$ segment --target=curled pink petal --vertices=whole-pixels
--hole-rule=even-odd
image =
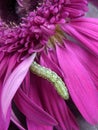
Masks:
[[[35,54],[34,54],[28,58],[18,65],[16,68],[5,82],[3,86],[3,89],[1,97],[1,101],[2,111],[4,115],[4,117],[6,117],[7,111],[11,102],[11,101],[20,85],[25,77],[27,73],[29,68],[33,61],[35,57]]]

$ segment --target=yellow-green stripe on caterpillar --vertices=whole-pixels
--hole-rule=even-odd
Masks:
[[[38,76],[48,80],[55,88],[58,93],[62,98],[66,99],[70,98],[69,97],[68,91],[63,81],[62,80],[55,72],[48,68],[42,66],[35,62],[33,62],[30,68],[32,72]]]

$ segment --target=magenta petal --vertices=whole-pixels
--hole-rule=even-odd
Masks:
[[[64,12],[68,12],[71,19],[72,18],[76,18],[80,16],[83,16],[88,9],[87,6],[87,1],[85,0],[72,0],[68,1],[65,1],[66,5],[65,10],[64,8]]]
[[[0,105],[0,130],[8,130],[8,129],[10,122],[10,118],[11,112],[10,111],[11,109],[9,107],[8,112],[5,120],[3,117],[3,112],[2,114],[1,103]],[[0,78],[0,100],[1,100],[2,86],[2,82],[3,82],[2,78]]]
[[[6,81],[12,72],[15,66],[16,66],[17,60],[16,62],[17,54],[14,55],[8,58],[8,62],[6,62],[7,67],[6,72],[4,79],[4,82],[3,83]],[[5,67],[4,66],[4,68],[5,68]]]
[[[8,129],[10,122],[10,113],[9,111],[5,120],[4,120],[1,109],[0,107],[0,130],[8,130]]]
[[[69,90],[69,92],[74,102],[81,113],[84,117],[89,123],[94,124],[98,123],[98,92],[93,83],[89,75],[89,74],[82,64],[80,62],[76,56],[75,54],[70,47],[66,44],[66,48],[62,48],[57,46],[56,51],[57,49],[57,54],[59,62],[60,65],[65,74],[65,81],[67,86]]]
[[[47,126],[43,125],[41,126],[34,124],[32,121],[28,120],[27,121],[28,130],[53,130],[53,126]]]
[[[92,53],[98,56],[98,20],[93,18],[94,19],[90,18],[92,19],[88,18],[79,18],[81,19],[74,20],[73,19],[70,23],[63,26],[61,26],[63,30],[69,34],[69,35],[73,36],[73,37],[81,42],[80,44]]]
[[[2,52],[0,52],[0,63],[1,61],[4,57],[4,53]]]
[[[63,72],[62,71],[58,65],[59,65],[56,60],[56,56],[55,58],[56,54],[55,56],[56,52],[55,54],[51,54],[52,52],[51,51],[49,52],[48,50],[47,54],[44,52],[41,53],[40,64],[44,65],[49,68],[53,70],[54,72],[55,70],[57,74],[62,76]],[[54,58],[55,60],[56,61],[53,60]],[[45,63],[46,61],[46,65]],[[53,55],[54,55],[54,56],[53,57]],[[53,58],[53,59],[52,60],[52,58]]]
[[[71,118],[73,117],[72,113],[71,115],[69,115],[69,111],[65,102],[57,93],[50,84],[44,81],[43,81],[41,85],[41,90],[42,96],[40,97],[42,97],[41,101],[42,99],[42,104],[45,110],[53,116],[58,122],[58,126],[56,126],[57,129],[70,130],[78,130],[78,127],[75,121],[76,121],[75,118]],[[46,88],[43,87],[46,86]],[[48,91],[48,93],[45,92]]]
[[[6,58],[2,59],[2,61],[0,61],[0,80],[2,76],[3,75],[7,68],[8,62],[8,57],[4,57]]]
[[[53,125],[51,126],[57,125],[57,123],[55,119],[46,112],[39,106],[35,103],[29,98],[28,97],[22,90],[20,87],[16,94],[14,100],[17,106],[21,112],[25,115],[27,119],[33,121],[35,123],[46,125]]]
[[[98,88],[98,57],[93,55],[88,51],[87,51],[79,46],[77,46],[77,44],[69,42],[69,45],[73,51],[73,53],[74,51],[77,56],[79,60],[84,66],[87,70],[90,75],[90,76],[92,79],[97,88]]]
[[[2,109],[4,116],[5,117],[6,117],[7,111],[12,99],[14,96],[17,90],[25,77],[29,69],[29,68],[35,57],[35,54],[33,55],[18,65],[17,68],[16,68],[5,82],[3,86],[2,96],[1,97],[1,103]]]
[[[68,130],[78,130],[78,127],[75,121],[75,119],[70,111],[67,106],[65,102],[58,94],[54,88],[48,81],[42,79],[38,80],[40,81],[39,84],[38,89],[40,89],[40,96],[42,101],[42,105],[44,109],[50,113],[58,122],[58,124],[57,129]],[[57,66],[50,58],[49,60],[49,58],[44,52],[41,56],[41,60],[40,62],[42,65],[52,69],[53,70],[57,73],[60,74],[61,78],[62,77],[62,73],[61,75],[60,72]]]

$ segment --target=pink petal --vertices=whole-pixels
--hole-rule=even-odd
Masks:
[[[46,66],[54,71],[57,71],[55,72],[59,75],[63,75],[61,68],[60,69],[59,64],[57,60],[56,53],[53,51],[55,50],[51,51],[48,51],[47,54],[44,52],[41,53],[41,57],[40,60],[42,61],[39,63]],[[46,65],[45,63],[46,61]],[[53,53],[52,54],[52,52],[53,52]]]
[[[46,125],[53,125],[51,126],[57,125],[57,123],[55,119],[46,112],[32,100],[25,94],[21,88],[20,87],[16,94],[14,99],[15,103],[21,112],[25,115],[27,119],[33,121],[33,123],[41,124]]]
[[[29,68],[35,57],[35,54],[33,54],[33,55],[18,65],[17,68],[16,68],[5,82],[3,86],[2,96],[1,97],[1,101],[2,111],[4,115],[5,118],[7,113],[7,112],[10,105],[11,101],[20,85],[25,77],[29,69]]]
[[[5,72],[7,68],[8,62],[8,60],[9,62],[8,57],[6,57],[3,59],[2,60],[0,63],[0,79]]]
[[[70,111],[67,106],[65,102],[58,94],[54,88],[48,81],[41,79],[37,80],[40,81],[39,84],[38,89],[40,89],[40,94],[39,96],[41,97],[43,108],[51,114],[59,123],[57,127],[57,129],[70,130],[78,130],[78,127],[75,121],[75,119]],[[57,73],[60,74],[61,78],[62,76],[62,75],[59,70],[57,66],[56,67],[55,63],[50,59],[49,58],[44,52],[41,56],[41,60],[40,62],[42,65],[52,69],[53,70]]]
[[[98,57],[93,55],[88,51],[87,51],[79,46],[77,46],[77,44],[69,42],[69,45],[73,51],[73,53],[74,51],[77,56],[79,60],[84,66],[87,70],[91,77],[93,81],[97,88],[98,86]]]
[[[4,53],[2,52],[0,52],[0,63],[1,61],[4,57]]]
[[[97,90],[94,85],[90,77],[88,72],[87,71],[78,59],[75,54],[72,50],[67,44],[69,43],[66,40],[66,48],[62,47],[62,48],[57,46],[56,51],[57,49],[57,54],[60,67],[61,67],[64,72],[65,76],[65,81],[67,86],[69,90],[69,92],[75,104],[81,113],[84,117],[89,123],[94,124],[98,123],[98,94]]]
[[[42,125],[42,126],[34,124],[32,121],[28,120],[27,121],[28,130],[53,130],[53,126],[48,126]]]
[[[54,126],[55,126],[59,129],[70,130],[78,130],[77,125],[76,126],[74,118],[71,118],[74,116],[68,114],[69,112],[66,107],[65,101],[58,95],[56,91],[51,85],[52,84],[47,83],[47,81],[45,81],[41,78],[39,78],[33,74],[31,72],[30,77],[28,83],[32,85],[28,85],[28,89],[27,91],[26,83],[25,81],[29,78],[26,77],[25,79],[26,79],[24,82],[21,87],[22,87],[23,91],[25,91],[26,90],[27,97],[25,100],[29,99],[28,103],[29,102],[32,101],[36,104],[41,108],[51,115],[53,119],[57,120],[59,124],[55,123]],[[20,107],[20,109],[26,116],[27,121],[29,120],[31,123],[32,126],[35,122],[36,125],[40,125],[43,123],[39,122],[39,118],[41,122],[42,118],[41,120],[39,116],[43,117],[40,115],[36,114],[35,110],[33,110],[34,114],[30,112],[32,112],[29,106],[24,112],[24,110],[26,105],[23,104],[23,101],[19,101],[23,99],[23,97],[19,97],[19,98],[15,96],[15,103],[17,99],[17,101],[16,105]],[[57,73],[61,74],[57,66],[54,66],[56,65],[50,62],[52,62],[47,56],[43,56],[43,59],[47,60],[48,64],[47,62],[49,69],[51,66],[53,71],[54,70],[58,71]],[[48,118],[44,118],[45,122],[44,120],[43,125],[47,125],[46,122],[47,124],[46,119]],[[19,89],[17,93],[18,95],[19,93]],[[34,115],[33,117],[29,117],[32,115]],[[28,112],[27,114],[27,110],[28,108]],[[49,123],[51,120],[48,121],[48,122]],[[31,118],[35,117],[34,119]],[[56,93],[55,95],[53,94]],[[57,105],[60,104],[59,106]],[[35,109],[37,110],[36,107]],[[50,101],[51,99],[51,103]],[[40,113],[42,113],[41,111]],[[36,117],[37,115],[38,117]],[[37,120],[35,119],[37,118]],[[29,123],[28,125],[30,125]],[[38,114],[38,111],[37,112]]]
[[[8,130],[8,129],[10,122],[10,117],[11,113],[10,112],[11,108],[8,109],[8,112],[5,120],[3,117],[1,106],[1,103],[0,105],[0,130]],[[0,100],[1,100],[2,86],[2,82],[3,82],[2,78],[0,78]]]
[[[64,12],[68,12],[70,17],[72,18],[76,17],[83,16],[88,9],[87,6],[87,1],[85,0],[71,0],[69,1],[70,0],[66,1],[66,6],[64,10]]]
[[[73,36],[73,37],[81,42],[80,44],[88,50],[94,54],[98,56],[98,43],[97,45],[98,41],[98,20],[93,18],[94,19],[90,18],[92,19],[88,18],[79,18],[81,19],[74,20],[70,22],[70,23],[63,26],[62,25],[62,29],[70,35]]]
[[[4,78],[4,82],[3,83],[5,82],[12,72],[15,66],[16,64],[17,66],[16,62],[17,64],[16,57],[17,59],[17,54],[14,55],[8,58],[8,63],[6,63],[7,65],[6,73]]]

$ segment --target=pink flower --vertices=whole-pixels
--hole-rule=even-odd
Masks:
[[[30,67],[34,61],[35,61],[41,65],[48,68],[56,73],[62,80],[65,84],[69,91],[70,97],[73,101],[80,112],[87,121],[92,124],[98,124],[98,100],[97,96],[98,76],[97,70],[98,62],[98,44],[97,46],[98,38],[98,20],[93,18],[84,18],[85,13],[88,9],[87,8],[87,0],[55,0],[35,1],[31,2],[28,0],[17,0],[17,4],[10,1],[10,4],[8,8],[3,9],[0,6],[1,10],[0,35],[0,101],[0,112],[1,116],[0,121],[0,129],[7,130],[9,126],[11,119],[20,129],[24,130],[23,125],[15,114],[15,110],[11,106],[14,101],[17,108],[26,118],[26,122],[28,130],[36,129],[43,130],[41,129],[51,130],[55,128],[59,130],[77,130],[79,129],[74,116],[69,108],[67,104],[68,101],[65,102],[63,98],[59,95],[53,87],[47,80],[40,77],[31,72]],[[4,5],[6,6],[6,1],[0,1],[0,5]],[[14,14],[11,14],[10,8],[12,9]],[[7,15],[8,13],[11,17],[11,18]]]

